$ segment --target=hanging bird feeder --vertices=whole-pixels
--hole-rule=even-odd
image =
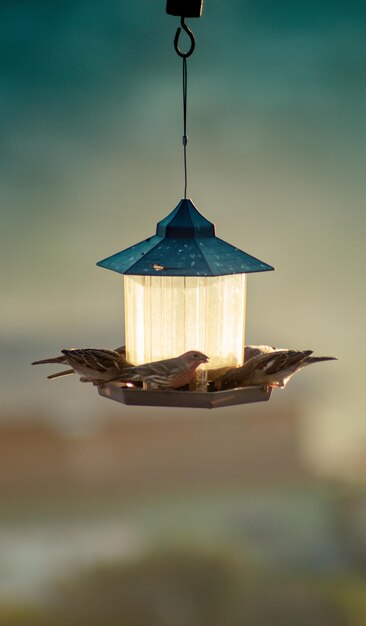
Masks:
[[[268,400],[271,390],[253,387],[211,392],[210,381],[214,373],[225,367],[236,367],[243,364],[245,332],[246,290],[247,274],[272,270],[273,267],[217,237],[214,225],[201,214],[187,196],[187,141],[186,122],[187,100],[187,59],[193,52],[195,43],[193,35],[184,22],[184,17],[201,17],[203,0],[167,0],[167,13],[181,17],[181,26],[177,31],[174,42],[176,52],[183,60],[183,103],[184,197],[173,211],[156,225],[156,233],[140,242],[101,261],[97,265],[124,275],[125,329],[126,354],[128,361],[136,365],[177,356],[191,350],[200,351],[209,357],[209,362],[201,366],[196,374],[196,382],[187,390],[154,390],[126,388],[118,383],[109,383],[98,389],[101,395],[126,404],[143,405],[199,407],[208,408]],[[182,52],[178,46],[181,27],[189,35],[191,46],[187,53]]]

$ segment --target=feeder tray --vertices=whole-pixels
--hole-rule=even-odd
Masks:
[[[107,383],[102,387],[98,387],[99,394],[104,397],[128,405],[174,407],[197,408],[206,408],[208,409],[250,403],[265,401],[269,400],[272,390],[262,387],[253,387],[237,388],[229,390],[209,392],[205,391],[146,390],[122,387],[117,383]]]

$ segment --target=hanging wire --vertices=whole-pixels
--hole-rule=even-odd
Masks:
[[[187,145],[188,141],[187,134],[187,59],[183,56],[183,136],[182,140],[183,146],[184,173],[184,200],[187,196],[187,178],[188,180],[187,171]]]
[[[184,17],[181,17],[181,26],[177,30],[174,41],[174,46],[177,53],[183,60],[183,73],[182,77],[183,87],[183,136],[182,140],[183,146],[184,176],[184,199],[187,199],[187,182],[188,178],[187,171],[187,145],[188,141],[187,134],[187,58],[193,53],[195,46],[195,40],[192,32],[185,23]],[[182,29],[186,32],[190,39],[190,49],[185,53],[180,50],[178,44],[180,34]]]

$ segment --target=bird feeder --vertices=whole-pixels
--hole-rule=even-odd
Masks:
[[[100,266],[124,275],[125,335],[127,359],[136,365],[176,356],[190,350],[198,350],[209,356],[209,363],[202,365],[197,373],[200,378],[197,383],[197,390],[211,396],[216,393],[232,395],[234,391],[226,392],[207,392],[208,372],[225,367],[235,367],[243,364],[245,331],[246,291],[247,274],[272,270],[273,267],[215,236],[215,226],[199,212],[190,199],[182,199],[174,210],[156,225],[156,234],[99,262]],[[184,392],[165,392],[127,390],[133,398],[136,394],[174,394],[178,401]]]
[[[202,365],[197,372],[196,384],[189,391],[130,389],[112,382],[98,389],[101,395],[127,404],[204,407],[208,408],[269,399],[270,391],[259,388],[245,388],[226,391],[209,391],[210,373],[226,367],[235,367],[243,364],[245,335],[246,289],[247,274],[272,270],[273,267],[217,237],[214,224],[205,218],[186,196],[187,182],[186,133],[187,87],[187,59],[193,52],[195,43],[193,35],[184,22],[184,17],[200,17],[202,9],[202,0],[167,0],[167,13],[181,16],[181,27],[177,31],[174,42],[176,52],[183,60],[183,95],[184,129],[183,137],[185,182],[184,196],[175,209],[157,224],[156,233],[140,242],[97,263],[124,276],[124,318],[126,353],[127,359],[135,365],[178,356],[190,350],[201,351],[209,357],[209,363]],[[178,47],[178,39],[182,27],[191,40],[190,50],[184,54]]]

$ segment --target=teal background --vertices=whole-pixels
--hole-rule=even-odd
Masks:
[[[189,103],[188,122],[189,196],[208,219],[215,222],[218,236],[275,266],[276,272],[249,277],[247,342],[313,349],[315,353],[337,355],[340,361],[310,368],[293,380],[285,391],[274,393],[271,402],[278,407],[295,402],[304,412],[303,440],[307,457],[326,471],[347,474],[353,462],[366,450],[366,427],[364,403],[365,323],[365,182],[365,4],[360,2],[206,1],[202,19],[189,21],[197,40],[196,51],[189,61]],[[130,3],[113,0],[13,1],[0,3],[0,34],[1,56],[0,111],[2,126],[0,153],[2,291],[0,321],[2,420],[12,422],[30,420],[35,416],[75,432],[95,426],[106,406],[91,387],[79,385],[73,377],[51,383],[44,379],[49,370],[29,367],[33,359],[56,355],[62,347],[115,346],[123,342],[122,281],[118,276],[95,267],[95,262],[154,233],[156,223],[175,207],[183,192],[182,150],[181,65],[171,46],[179,20],[165,14],[165,3],[146,0]],[[109,403],[108,412],[125,418],[127,408]],[[128,416],[138,415],[140,410],[128,409]],[[231,413],[246,412],[241,406]]]

